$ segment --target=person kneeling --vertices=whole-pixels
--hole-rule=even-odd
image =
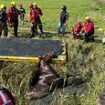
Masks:
[[[81,38],[80,37],[81,34],[80,33],[83,26],[82,27],[82,22],[78,22],[78,24],[77,22],[73,28],[73,32],[72,32],[74,40],[75,39]]]
[[[83,31],[82,34],[86,37],[84,38],[85,42],[94,41],[94,35],[93,37],[94,33],[94,24],[90,19],[90,17],[86,17],[85,20],[86,20],[83,27]]]

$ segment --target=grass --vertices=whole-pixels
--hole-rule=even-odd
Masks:
[[[56,64],[55,70],[60,74],[64,76],[68,75],[72,78],[82,78],[87,86],[87,91],[83,91],[83,93],[81,88],[79,92],[78,90],[75,95],[71,95],[71,96],[67,94],[59,93],[52,102],[51,105],[96,105],[96,100],[99,94],[104,90],[105,86],[105,81],[104,77],[105,73],[104,69],[105,67],[105,47],[101,42],[103,36],[103,32],[99,32],[97,29],[100,27],[104,29],[105,10],[105,6],[93,0],[35,0],[37,1],[31,0],[20,0],[15,0],[18,8],[18,5],[22,2],[27,12],[25,20],[25,24],[24,27],[20,25],[19,26],[19,36],[22,37],[29,37],[30,33],[30,29],[31,23],[28,22],[28,20],[27,16],[29,12],[28,5],[31,2],[37,2],[37,3],[43,10],[44,15],[42,16],[42,20],[45,32],[46,31],[52,32],[51,33],[49,38],[46,34],[43,39],[58,39],[65,40],[68,44],[68,48],[69,60],[66,65],[62,67]],[[24,105],[24,101],[23,97],[26,91],[28,90],[29,86],[29,81],[34,70],[37,70],[36,66],[37,65],[24,62],[25,63],[12,62],[14,63],[8,63],[2,67],[0,67],[0,81],[2,81],[2,85],[4,85],[8,87],[17,94],[18,100],[18,104],[16,105]],[[71,27],[75,24],[77,20],[84,20],[85,16],[87,16],[87,15],[91,17],[95,23],[95,27],[96,31],[95,36],[97,36],[96,38],[96,42],[94,43],[85,43],[81,40],[73,40],[71,34],[68,34],[64,37],[58,38],[56,35],[58,25],[59,15],[60,9],[63,4],[67,5],[68,10],[69,14],[68,28],[67,31],[71,31]],[[3,3],[9,8],[10,4],[11,0],[0,0],[0,4]],[[9,35],[11,36],[12,31],[9,31]],[[59,73],[57,68],[59,68]],[[32,104],[35,105],[37,104]]]

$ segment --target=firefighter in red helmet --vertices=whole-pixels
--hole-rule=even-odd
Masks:
[[[37,36],[37,21],[38,15],[37,11],[33,8],[33,4],[31,4],[33,3],[29,4],[30,11],[29,16],[29,20],[32,24],[31,29],[31,37],[30,35],[31,38],[35,36],[36,34]]]

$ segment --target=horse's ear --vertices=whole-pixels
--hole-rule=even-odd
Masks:
[[[51,53],[47,53],[44,59],[44,61],[48,63],[49,62],[51,62],[53,57]]]
[[[44,58],[41,56],[38,57],[40,60]]]

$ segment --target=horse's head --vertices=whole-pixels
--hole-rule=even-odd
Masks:
[[[46,63],[50,63],[51,62],[53,57],[53,53],[48,53],[43,56],[39,57],[40,61],[42,60]]]

